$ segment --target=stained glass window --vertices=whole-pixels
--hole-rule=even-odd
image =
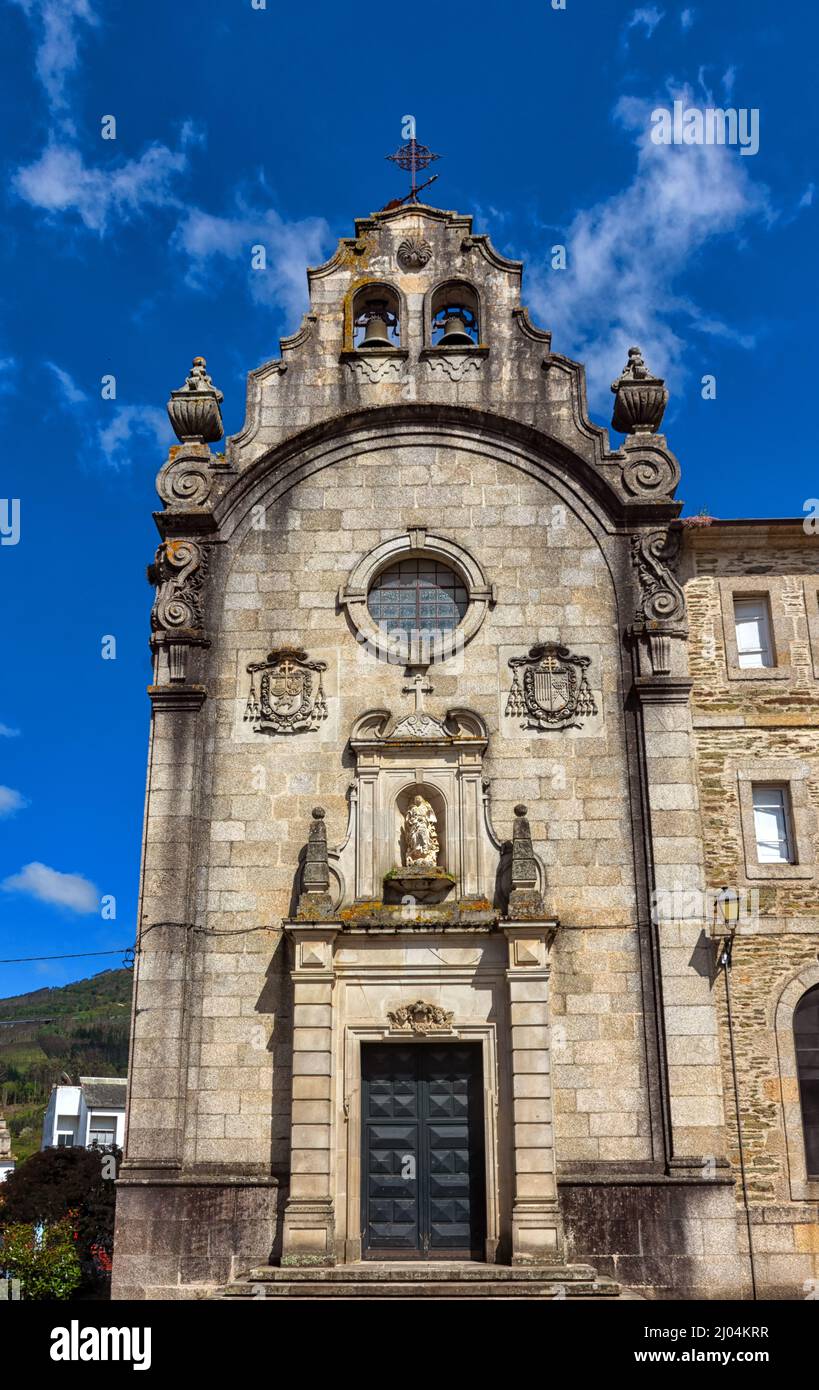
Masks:
[[[433,560],[413,559],[399,562],[386,570],[373,582],[368,597],[369,614],[383,631],[409,637],[421,633],[451,632],[461,622],[468,608],[468,592],[461,577],[448,567]]]

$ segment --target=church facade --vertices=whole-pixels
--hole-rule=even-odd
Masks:
[[[509,1292],[537,1284],[544,1296],[807,1297],[819,1284],[819,922],[815,905],[819,730],[819,563],[801,522],[679,522],[679,465],[660,431],[668,393],[634,348],[613,390],[617,446],[588,417],[583,368],[558,353],[520,304],[522,266],[501,256],[464,216],[413,204],[362,219],[326,265],[308,272],[311,309],[278,358],[250,374],[245,428],[219,453],[221,397],[200,358],[168,406],[179,441],[160,474],[151,640],[154,666],[126,1151],[118,1185],[114,1296],[160,1298],[395,1287],[402,1279]]]

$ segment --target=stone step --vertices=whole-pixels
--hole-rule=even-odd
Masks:
[[[215,1298],[249,1300],[290,1298],[299,1300],[344,1299],[376,1300],[389,1299],[478,1299],[559,1300],[572,1301],[578,1298],[602,1299],[622,1297],[616,1284],[608,1286],[601,1281],[577,1283],[571,1286],[536,1282],[487,1281],[483,1283],[427,1280],[409,1282],[311,1283],[304,1280],[294,1284],[276,1283],[261,1284],[237,1282],[216,1291]]]
[[[622,1297],[620,1286],[613,1280],[598,1276],[592,1267],[583,1265],[538,1267],[465,1264],[373,1263],[326,1268],[286,1268],[267,1266],[251,1270],[216,1291],[214,1297],[222,1299],[258,1299],[262,1298],[331,1299],[496,1299],[500,1298],[566,1300],[578,1298],[606,1299]]]
[[[370,1261],[346,1265],[326,1266],[264,1266],[254,1268],[237,1277],[244,1281],[261,1282],[423,1282],[429,1280],[437,1282],[535,1281],[556,1283],[592,1282],[599,1277],[593,1266],[584,1264],[560,1265],[502,1265],[455,1261],[412,1261]]]

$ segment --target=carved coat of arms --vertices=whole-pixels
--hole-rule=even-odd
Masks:
[[[541,643],[532,647],[527,656],[510,658],[509,665],[514,673],[506,707],[506,715],[522,718],[521,728],[548,729],[581,727],[583,719],[598,712],[585,672],[590,664],[590,657],[576,655],[557,643]]]
[[[422,1035],[438,1032],[452,1032],[453,1013],[420,999],[387,1012],[391,1028],[396,1031],[407,1031]]]
[[[294,648],[280,648],[270,653],[265,661],[248,665],[251,683],[244,719],[252,722],[255,731],[279,733],[294,733],[300,731],[315,731],[328,715],[321,674],[326,670],[326,662],[310,660],[306,651]],[[255,686],[258,675],[258,694]]]

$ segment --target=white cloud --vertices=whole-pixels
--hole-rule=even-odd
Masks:
[[[556,349],[586,362],[590,396],[597,409],[608,414],[609,385],[623,367],[629,345],[639,344],[652,371],[679,379],[686,342],[692,330],[748,346],[754,340],[745,330],[721,322],[717,316],[682,296],[676,287],[682,275],[708,245],[739,232],[750,220],[771,218],[767,189],[751,180],[746,161],[726,146],[657,146],[650,139],[650,114],[655,104],[623,97],[614,112],[625,128],[637,131],[637,170],[630,185],[589,209],[580,210],[561,239],[568,247],[568,270],[535,272],[532,305],[540,320],[554,330]],[[679,90],[668,94],[690,103],[691,93]]]
[[[736,78],[736,69],[735,65],[730,65],[722,77],[722,83],[726,98],[730,101],[732,96]]]
[[[680,22],[682,30],[686,31],[691,28],[695,21],[696,15],[696,11],[692,8],[685,8],[680,15]]]
[[[198,288],[205,288],[211,262],[218,257],[247,266],[250,295],[256,302],[278,306],[292,317],[299,315],[307,307],[306,266],[321,263],[326,257],[330,236],[328,224],[320,216],[287,223],[274,209],[258,210],[238,202],[235,216],[215,216],[198,209],[191,209],[180,222],[176,235],[176,247],[189,259],[187,281]],[[251,269],[251,247],[263,244],[266,252],[266,269],[258,270]]]
[[[66,79],[79,65],[79,37],[83,26],[94,26],[99,22],[89,0],[12,0],[23,9],[38,34],[37,71],[48,99],[52,128],[46,146],[36,160],[15,170],[11,185],[20,198],[49,215],[75,214],[89,231],[104,235],[115,221],[126,222],[154,208],[184,206],[176,188],[180,176],[188,172],[188,148],[203,141],[202,133],[191,120],[183,123],[177,150],[161,142],[152,142],[139,157],[120,159],[94,166],[88,163],[78,146],[77,130],[71,115]]]
[[[23,808],[28,804],[26,800],[19,791],[2,785],[0,785],[0,817],[8,816]]]
[[[647,38],[651,38],[656,28],[664,17],[664,11],[660,11],[655,5],[637,8],[630,17],[626,25],[627,32],[641,25],[645,30]]]
[[[154,405],[129,404],[125,405],[101,401],[97,406],[89,396],[78,387],[69,372],[50,361],[45,364],[53,373],[58,383],[61,402],[65,409],[75,415],[79,413],[86,439],[96,425],[96,444],[102,460],[109,466],[117,469],[130,464],[136,449],[144,450],[146,442],[152,451],[157,450],[164,454],[174,437],[166,411]]]
[[[82,915],[97,912],[99,904],[99,893],[94,884],[80,874],[63,873],[36,861],[24,866],[20,872],[5,879],[0,886],[4,891],[23,893],[44,902],[60,906]]]
[[[87,402],[88,398],[87,394],[78,387],[69,373],[51,361],[46,361],[46,365],[56,378],[63,398],[66,404],[73,405]]]
[[[125,466],[131,462],[133,451],[141,444],[148,442],[151,448],[166,451],[169,445],[174,442],[174,437],[166,411],[155,406],[127,405],[114,407],[113,415],[109,422],[98,427],[98,445],[106,463],[115,468]]]
[[[806,188],[799,201],[798,208],[804,208],[812,206],[815,194],[815,185],[812,181]]]
[[[182,206],[176,188],[179,177],[187,171],[189,162],[186,149],[192,140],[187,124],[182,134],[181,148],[175,151],[160,143],[153,143],[140,157],[102,168],[87,165],[81,152],[72,145],[52,140],[37,160],[18,169],[13,178],[13,186],[20,197],[33,206],[50,214],[76,213],[87,229],[104,236],[113,220],[127,221],[153,208]]]
[[[95,27],[98,20],[88,0],[12,0],[24,10],[32,26],[36,29],[39,41],[36,58],[36,73],[45,90],[52,113],[60,119],[64,127],[73,131],[73,124],[68,116],[67,79],[79,65],[79,38],[84,26]]]
[[[20,730],[6,725],[0,722],[0,737],[18,737],[20,734]]]

